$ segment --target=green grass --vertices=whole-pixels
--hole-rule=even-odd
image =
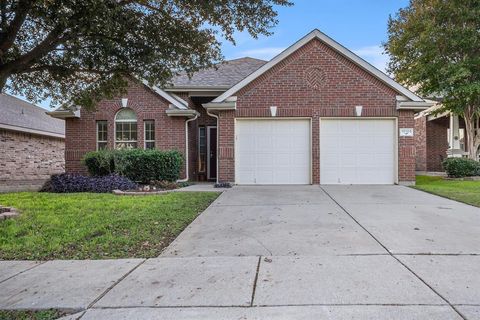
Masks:
[[[20,193],[0,194],[0,205],[12,206],[20,210],[21,214],[18,218],[0,221],[0,260],[94,259],[138,257],[145,258],[158,256],[163,248],[167,246],[184,228],[219,195],[214,192],[174,192],[160,195],[138,196],[118,196],[110,194],[79,193],[73,194],[33,193]]]
[[[423,176],[417,176],[415,188],[454,200],[480,207],[480,181],[469,181],[449,180],[445,180],[441,177]]]
[[[56,310],[31,311],[4,311],[0,310],[0,320],[50,320],[57,319],[61,317],[66,315],[67,313]]]

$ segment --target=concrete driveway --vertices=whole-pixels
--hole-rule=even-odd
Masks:
[[[236,187],[224,193],[181,234],[159,258],[100,261],[54,261],[37,264],[30,262],[0,262],[0,309],[35,308],[68,308],[81,311],[73,319],[185,319],[340,319],[371,320],[480,319],[480,209],[405,187],[395,186],[264,186],[260,187]]]

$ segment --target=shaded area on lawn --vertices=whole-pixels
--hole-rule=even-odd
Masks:
[[[219,196],[217,192],[177,192],[160,195],[138,196],[117,196],[110,194],[80,193],[68,194],[39,193],[20,193],[0,194],[0,204],[17,208],[21,213],[19,218],[0,221],[0,259],[31,260],[60,259],[96,259],[136,257],[140,258],[155,257],[201,212]]]
[[[67,313],[57,310],[28,311],[0,310],[0,320],[52,320],[57,319],[66,315]]]
[[[446,180],[441,177],[435,176],[416,176],[416,184],[415,188],[454,200],[480,207],[480,181],[470,181],[450,180]]]

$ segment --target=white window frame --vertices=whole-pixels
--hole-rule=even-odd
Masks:
[[[97,151],[100,150],[99,145],[99,143],[106,143],[107,149],[108,147],[108,124],[107,120],[97,120],[96,123],[96,149]],[[99,140],[99,124],[101,123],[106,125],[106,140]]]
[[[149,120],[144,120],[144,149],[147,150],[147,143],[154,143],[154,145],[153,149],[157,148],[156,147],[155,130],[155,120],[151,119]],[[147,140],[146,137],[146,131],[147,133],[146,126],[147,128],[146,124],[149,123],[153,124],[153,140]]]
[[[134,148],[138,148],[138,121],[136,117],[135,120],[126,119],[117,119],[118,114],[124,110],[126,109],[122,109],[117,112],[115,116],[114,127],[114,149],[118,149],[117,145],[122,143],[126,144],[135,143],[136,147]],[[131,123],[131,124],[135,123],[137,127],[136,130],[137,135],[137,139],[135,140],[117,140],[117,123]],[[134,110],[130,109],[131,110],[136,114]]]

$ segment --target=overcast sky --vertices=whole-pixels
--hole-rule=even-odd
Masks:
[[[388,39],[386,33],[388,17],[395,14],[399,9],[408,5],[408,0],[292,0],[295,4],[291,7],[279,7],[278,25],[272,30],[274,34],[269,37],[262,37],[255,39],[245,32],[235,34],[236,46],[226,41],[222,42],[222,50],[226,59],[232,59],[247,56],[268,60],[276,55],[312,30],[316,28],[323,32],[338,42],[363,58],[379,69],[384,71],[388,58],[383,52],[380,44]],[[48,102],[44,102],[40,105],[48,109]]]

